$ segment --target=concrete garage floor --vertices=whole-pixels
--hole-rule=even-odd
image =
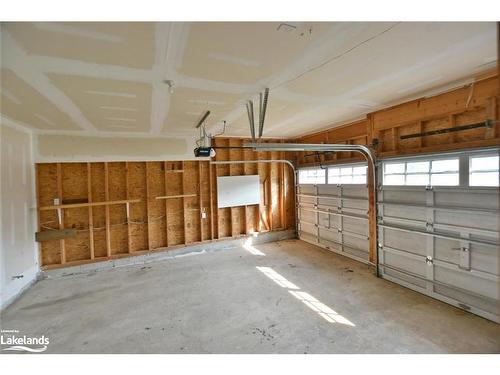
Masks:
[[[375,278],[367,266],[298,240],[288,240],[250,247],[220,250],[199,255],[185,256],[140,266],[131,266],[40,281],[2,314],[2,329],[19,329],[20,334],[49,336],[50,342],[47,353],[489,353],[498,352],[499,344],[498,325],[387,281]]]

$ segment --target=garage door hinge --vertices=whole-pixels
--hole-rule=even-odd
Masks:
[[[432,232],[433,230],[433,223],[431,222],[427,222],[426,225],[426,229],[428,232]]]
[[[428,265],[432,265],[433,263],[433,258],[431,256],[427,256],[426,258],[426,262]]]

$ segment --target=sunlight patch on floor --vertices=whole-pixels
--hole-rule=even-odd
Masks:
[[[257,266],[256,268],[265,275],[281,287],[291,289],[301,289],[289,281],[270,267],[261,267]]]
[[[256,268],[266,276],[281,287],[289,289],[289,293],[319,315],[320,316],[327,321],[331,323],[338,323],[354,327],[356,325],[308,293],[300,291],[300,288],[288,280],[270,267],[265,267],[257,266]]]
[[[243,248],[249,252],[254,255],[265,256],[265,254],[259,250],[255,248],[252,244],[252,240],[253,239],[249,238],[244,242],[243,247]]]
[[[302,302],[312,310],[318,313],[322,317],[326,320],[331,323],[338,323],[347,325],[351,326],[355,326],[354,324],[344,317],[336,312],[328,306],[324,304],[309,294],[305,292],[297,291],[289,291],[289,293]]]

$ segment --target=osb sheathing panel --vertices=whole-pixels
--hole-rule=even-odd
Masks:
[[[163,162],[147,162],[148,195],[149,231],[150,236],[149,240],[151,249],[159,248],[167,246],[166,215],[166,210],[165,201],[157,199],[155,198],[159,196],[165,196],[165,187],[164,164]]]
[[[194,243],[244,235],[254,231],[275,230],[294,227],[293,177],[288,166],[278,163],[211,165],[207,160],[199,161],[184,161],[61,163],[37,164],[37,174],[39,207],[54,205],[55,197],[66,203],[81,203],[139,199],[139,202],[129,203],[129,217],[127,221],[127,204],[72,208],[64,209],[62,228],[77,228],[77,237],[40,243],[42,266],[47,268],[84,263],[136,254]],[[256,175],[260,175],[261,204],[217,209],[217,176]],[[219,149],[215,160],[253,160],[285,157],[283,153],[257,152],[238,149]],[[55,209],[39,211],[42,230],[60,229]],[[215,139],[216,145],[239,147],[243,141],[238,139]],[[181,196],[167,199],[155,199],[166,196]],[[287,202],[281,202],[286,195]],[[283,193],[288,186],[287,194]]]
[[[185,161],[184,163],[183,184],[184,188],[183,190],[186,195],[195,195],[183,198],[184,202],[185,232],[185,242],[189,243],[201,241],[200,209],[199,204],[199,177],[198,162],[192,161]]]
[[[481,128],[401,140],[401,136],[471,124],[488,120],[498,120],[499,107],[498,92],[498,76],[493,76],[436,96],[415,100],[368,114],[366,119],[299,138],[293,141],[301,143],[328,143],[373,145],[373,149],[379,157],[439,152],[443,151],[494,146],[500,142],[500,124],[493,125],[491,129]],[[323,163],[345,163],[364,160],[355,153],[339,152],[316,155],[302,152],[295,155],[299,166],[311,166]]]
[[[91,208],[93,221],[93,233],[94,253],[96,258],[107,257],[106,238],[106,231],[105,206],[96,206]],[[106,201],[105,184],[105,176],[104,163],[90,163],[90,180],[91,178],[90,184],[91,188],[90,195],[92,202],[102,202]]]
[[[54,205],[54,199],[59,198],[57,184],[57,164],[37,164],[38,196],[38,204],[41,206]],[[59,264],[61,261],[61,256],[60,241],[57,240],[40,242],[40,255],[41,263],[46,265],[55,264]],[[56,211],[39,211],[39,225],[42,230],[58,229],[59,227]]]
[[[89,212],[87,208],[76,208],[63,210],[63,222],[64,228],[73,228],[77,229],[77,236],[65,239],[65,253],[67,262],[82,260],[90,258],[89,216]],[[87,180],[88,176],[86,163],[74,163],[70,164],[61,164],[62,181],[62,203],[77,203],[88,202],[88,197]]]
[[[210,220],[208,220],[210,212],[210,200],[211,196],[210,185],[210,170],[208,162],[199,162],[198,166],[200,178],[200,192],[201,196],[199,197],[200,201],[200,218],[203,212],[208,218],[201,220],[201,224],[200,241],[212,239]]]
[[[128,240],[127,221],[126,206],[122,204],[118,205],[113,205],[109,206],[110,230],[111,237],[110,241],[111,249],[111,254],[119,254],[128,252]],[[124,162],[115,162],[111,163],[108,163],[108,174],[109,184],[108,199],[112,201],[127,199],[126,184],[126,167]]]
[[[128,199],[140,199],[141,202],[130,204],[130,238],[131,252],[144,250],[148,249],[147,215],[146,172],[146,167],[145,163],[135,162],[127,162]]]

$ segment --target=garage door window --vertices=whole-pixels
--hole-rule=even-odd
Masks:
[[[499,155],[490,155],[488,156],[482,156],[470,157],[469,164],[469,186],[488,186],[495,187],[499,186]]]
[[[314,169],[307,169],[299,170],[299,183],[302,184],[325,184],[325,179],[326,175],[325,173],[325,169],[320,168],[316,168]]]
[[[388,185],[429,186],[459,186],[459,158],[453,159],[423,160],[389,163],[384,163],[384,167],[383,184]]]
[[[328,167],[328,184],[366,184],[367,178],[367,166],[351,166],[347,167]]]

